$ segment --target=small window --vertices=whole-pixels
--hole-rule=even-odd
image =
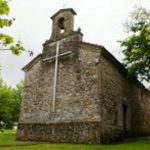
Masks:
[[[58,25],[60,29],[60,32],[61,34],[64,33],[65,30],[64,25],[64,18],[60,18],[58,21]]]

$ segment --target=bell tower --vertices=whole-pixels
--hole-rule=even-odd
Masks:
[[[71,8],[67,8],[69,9],[62,9],[57,12],[51,17],[52,21],[52,33],[50,39],[50,41],[54,41],[59,40],[70,35],[74,32],[74,15],[76,15],[76,12]]]

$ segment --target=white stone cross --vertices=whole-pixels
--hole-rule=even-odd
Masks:
[[[55,59],[55,64],[54,79],[54,83],[53,92],[52,107],[52,112],[54,113],[55,112],[55,108],[56,94],[57,79],[58,73],[58,60],[60,56],[62,56],[67,55],[72,53],[72,51],[70,51],[63,53],[59,54],[59,42],[57,42],[56,45],[56,55],[48,58],[43,59],[43,61],[52,60],[50,59]]]

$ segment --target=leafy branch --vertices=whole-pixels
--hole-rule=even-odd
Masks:
[[[128,74],[130,78],[137,78],[140,80],[145,80],[149,82],[150,80],[150,11],[145,9],[146,8],[138,7],[132,12],[128,20],[125,25],[126,31],[131,35],[122,41],[120,41],[121,45],[123,48],[123,50],[122,50],[125,56],[124,60],[124,64],[128,70]]]
[[[33,54],[33,52],[25,49],[23,46],[22,42],[20,41],[19,40],[16,44],[14,41],[13,37],[10,36],[6,34],[0,33],[0,46],[1,44],[2,48],[0,48],[0,50],[6,51],[4,50],[9,50],[15,55],[19,55],[23,52],[28,52],[30,55],[31,57]],[[2,28],[11,26],[13,22],[16,19],[9,19],[8,16],[10,12],[10,9],[8,3],[9,5],[9,1],[1,0],[0,1],[0,26],[1,30]]]

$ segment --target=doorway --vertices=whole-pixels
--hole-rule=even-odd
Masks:
[[[123,104],[122,108],[123,106],[122,110],[123,108],[123,130],[125,136],[127,133],[127,125],[128,115],[127,117],[128,111],[128,106],[124,104]]]

